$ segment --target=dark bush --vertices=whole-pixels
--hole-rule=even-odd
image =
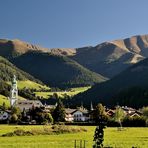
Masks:
[[[134,118],[130,117],[126,117],[123,121],[123,126],[128,127],[145,127],[146,126],[146,122],[145,118],[141,117],[132,117]]]

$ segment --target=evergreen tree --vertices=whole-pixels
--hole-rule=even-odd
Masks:
[[[58,102],[56,107],[54,111],[53,112],[53,117],[55,122],[64,122],[65,120],[65,109],[63,104],[61,100],[59,99],[58,98]]]
[[[106,123],[106,121],[105,121],[103,116],[101,115],[100,114],[98,121],[98,126],[96,128],[94,136],[94,140],[93,141],[95,142],[93,146],[93,148],[103,148],[104,134],[104,130]]]

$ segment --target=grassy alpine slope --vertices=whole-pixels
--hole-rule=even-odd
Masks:
[[[24,136],[4,137],[0,137],[0,148],[7,148],[11,147],[20,148],[18,147],[24,148],[28,148],[37,147],[44,148],[48,147],[57,148],[63,147],[64,148],[70,148],[74,146],[74,140],[86,140],[86,147],[91,148],[93,143],[93,138],[95,127],[93,126],[86,127],[82,127],[87,129],[87,132],[73,133],[75,134],[69,133],[71,134],[48,135],[30,136]],[[106,128],[104,134],[105,132],[104,142],[104,146],[116,147],[125,148],[138,147],[143,148],[147,148],[148,142],[148,134],[147,132],[148,128],[126,128],[122,131],[117,131],[117,128]],[[5,125],[0,125],[1,126],[0,131],[0,135],[10,132],[11,132],[17,129],[22,129],[26,130],[35,129],[40,129],[44,127],[42,126],[15,126],[9,125],[11,126]]]

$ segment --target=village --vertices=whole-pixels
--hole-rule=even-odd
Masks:
[[[117,108],[121,108],[124,114],[124,118],[127,119],[131,119],[138,122],[140,119],[143,120],[142,116],[143,116],[142,112],[142,108],[138,110],[127,106],[121,106],[121,107],[118,105],[111,109],[106,107],[99,103],[97,107],[94,107],[92,101],[90,104],[90,108],[88,109],[83,106],[83,104],[76,108],[65,108],[60,100],[54,105],[42,104],[42,102],[38,100],[19,100],[18,97],[18,90],[16,76],[14,75],[11,86],[10,95],[10,99],[9,97],[11,108],[6,109],[4,105],[0,107],[0,123],[8,123],[29,124],[51,124],[59,122],[62,122],[72,124],[76,123],[77,124],[95,124],[96,118],[103,114],[104,115],[112,122],[115,116],[117,109]],[[103,108],[103,112],[101,115],[97,110],[101,109],[101,108]],[[144,126],[142,125],[140,121],[140,126]],[[54,112],[57,111],[56,113]]]

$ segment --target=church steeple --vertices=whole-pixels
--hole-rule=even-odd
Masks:
[[[93,111],[94,110],[92,102],[91,101],[90,110]]]
[[[10,105],[13,106],[14,106],[18,98],[18,94],[17,83],[16,77],[14,74],[11,84],[12,82],[10,93]]]

